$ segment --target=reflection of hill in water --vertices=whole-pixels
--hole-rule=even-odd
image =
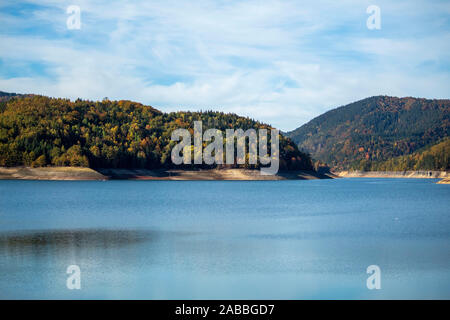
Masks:
[[[31,251],[37,252],[52,248],[57,251],[75,249],[104,248],[102,249],[116,248],[148,241],[155,241],[158,237],[159,231],[129,230],[81,229],[79,230],[49,230],[29,231],[11,232],[0,234],[0,252],[17,253]]]

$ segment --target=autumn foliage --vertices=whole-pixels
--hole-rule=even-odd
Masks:
[[[130,101],[111,101],[107,99],[96,101],[59,99],[42,96],[32,96],[28,97],[16,97],[0,102],[0,166],[77,166],[99,168],[152,168],[173,167],[171,160],[171,149],[177,143],[171,140],[171,134],[173,130],[180,128],[192,129],[194,120],[202,121],[204,129],[215,128],[222,130],[233,128],[249,129],[270,128],[270,126],[251,119],[235,115],[209,111],[203,112],[182,112],[164,113],[149,106]],[[309,155],[299,151],[296,145],[287,138],[280,136],[280,169],[305,170],[313,170]]]

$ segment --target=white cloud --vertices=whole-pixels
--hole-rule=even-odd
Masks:
[[[297,1],[152,1],[130,2],[72,1],[82,8],[82,30],[77,34],[65,30],[65,7],[70,3],[56,1],[34,1],[47,6],[28,17],[31,25],[48,27],[41,32],[30,33],[19,28],[25,17],[2,14],[7,20],[5,27],[0,32],[0,59],[5,63],[18,61],[42,63],[46,71],[41,75],[3,75],[0,79],[0,91],[27,92],[73,98],[101,99],[106,96],[112,99],[130,99],[149,104],[166,111],[184,109],[212,109],[234,112],[268,122],[285,130],[293,129],[330,108],[345,104],[368,96],[380,94],[448,98],[449,86],[449,25],[426,25],[430,18],[417,21],[425,28],[431,28],[428,33],[404,35],[408,28],[389,30],[390,21],[414,17],[422,12],[432,15],[430,7],[439,8],[445,13],[448,5],[418,1],[395,3],[381,1],[383,24],[380,34],[365,30],[366,8],[370,1],[355,4],[350,1],[319,1],[306,3]],[[433,70],[422,68],[422,64],[431,62],[439,65]],[[436,12],[437,20],[441,12]]]

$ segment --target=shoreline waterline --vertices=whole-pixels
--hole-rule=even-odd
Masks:
[[[105,168],[96,170],[84,167],[41,167],[37,168],[25,167],[0,167],[0,180],[78,180],[82,181],[87,180],[194,180],[213,180],[246,181],[275,180],[300,180],[331,179],[337,177],[332,174],[323,174],[311,171],[280,171],[275,175],[261,175],[259,170],[239,169],[214,169],[192,170],[170,170],[158,169],[154,170],[144,169],[117,169]]]

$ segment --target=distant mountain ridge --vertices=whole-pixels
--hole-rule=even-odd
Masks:
[[[20,97],[33,96],[32,94],[23,94],[11,93],[0,91],[0,103],[3,102],[4,102],[16,97]]]
[[[309,152],[314,159],[325,162],[335,169],[339,170],[348,169],[363,169],[371,167],[372,163],[385,161],[395,157],[407,155],[427,146],[434,144],[449,136],[450,126],[450,99],[434,100],[408,97],[402,98],[383,96],[374,96],[329,111],[315,118],[306,124],[286,134],[304,151]]]

